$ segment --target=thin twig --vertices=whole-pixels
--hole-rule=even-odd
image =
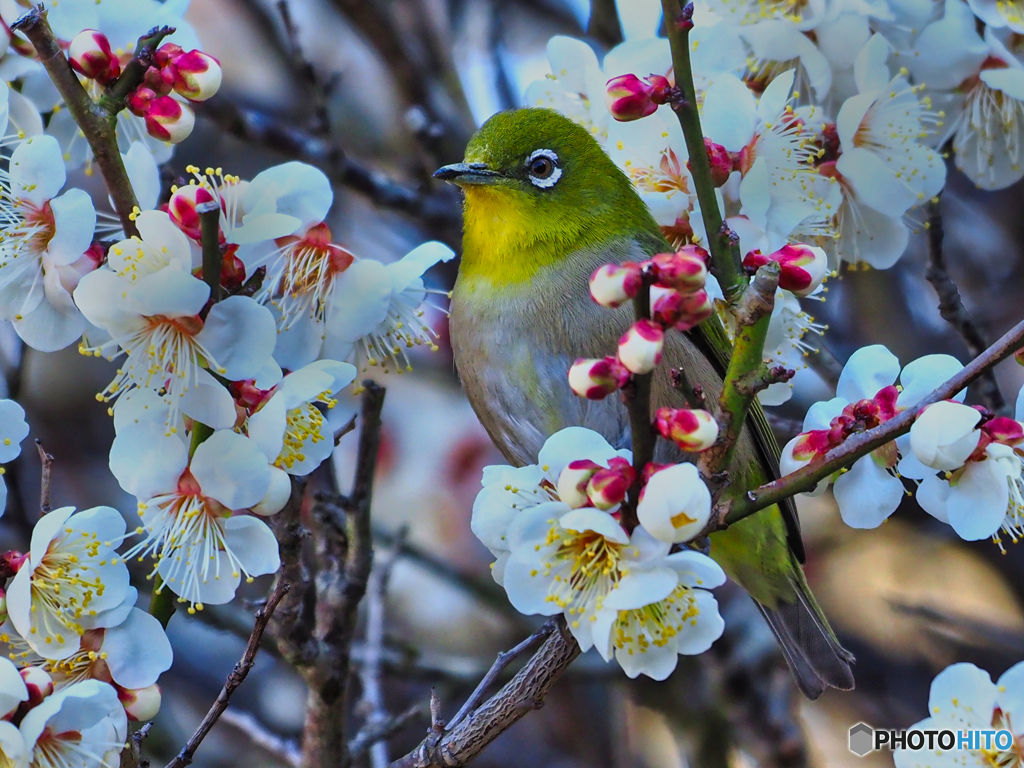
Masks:
[[[354,761],[361,757],[375,744],[387,739],[403,730],[409,723],[428,714],[428,708],[422,703],[418,703],[383,723],[372,727],[368,723],[348,745],[350,758]]]
[[[301,754],[297,744],[269,731],[250,713],[228,708],[222,713],[220,719],[221,723],[234,728],[247,737],[251,743],[288,765],[297,768],[301,765]]]
[[[126,65],[117,80],[99,100],[99,105],[109,114],[114,116],[127,106],[126,98],[141,85],[149,69],[153,64],[155,53],[165,38],[176,31],[175,27],[164,26],[153,28],[138,40],[132,59]]]
[[[292,68],[297,76],[306,81],[313,100],[313,115],[308,127],[314,135],[329,136],[331,128],[328,106],[328,99],[334,83],[322,83],[312,63],[304,54],[299,37],[299,31],[294,22],[288,0],[278,0],[277,9],[281,17],[292,62]]]
[[[72,68],[49,24],[43,6],[38,5],[11,25],[12,30],[23,32],[33,45],[44,68],[63,99],[66,106],[88,143],[105,182],[124,232],[129,237],[139,235],[132,216],[138,203],[118,147],[116,133],[117,115],[93,102]]]
[[[148,761],[144,761],[141,756],[142,743],[148,736],[153,724],[150,722],[144,725],[132,735],[126,747],[122,751],[120,755],[119,768],[143,768],[149,765]]]
[[[557,628],[556,622],[552,619],[546,622],[541,628],[510,650],[499,653],[494,663],[473,692],[447,726],[449,730],[453,728],[467,716],[475,711],[483,700],[486,692],[508,665],[522,654],[536,646]]]
[[[176,758],[169,763],[166,768],[183,768],[191,763],[196,750],[209,733],[228,706],[232,695],[245,679],[252,667],[266,627],[278,604],[289,590],[289,584],[279,581],[264,606],[257,611],[253,630],[242,656],[229,675],[219,695],[193,735],[188,741]]]
[[[52,508],[50,500],[51,471],[54,457],[45,451],[39,439],[36,439],[35,442],[41,462],[40,508],[40,515],[44,515],[50,512]]]
[[[359,670],[362,687],[362,698],[357,708],[365,713],[364,729],[379,729],[391,720],[386,708],[381,681],[385,647],[385,624],[387,584],[393,567],[398,558],[401,544],[407,534],[407,529],[403,527],[390,548],[377,553],[376,564],[370,575],[367,590],[366,635],[366,656]],[[377,739],[370,747],[370,765],[374,768],[386,768],[389,761],[387,745],[383,739]]]
[[[962,301],[958,287],[948,272],[943,250],[944,229],[940,203],[938,199],[928,203],[927,210],[928,248],[929,260],[925,275],[938,294],[938,309],[942,318],[948,322],[962,338],[971,357],[977,357],[986,349],[987,343],[982,333],[970,316]],[[976,392],[983,405],[994,412],[1000,412],[1006,405],[994,374],[990,369],[977,382]]]
[[[645,374],[634,374],[625,388],[622,395],[629,417],[635,478],[628,492],[627,502],[621,508],[621,523],[630,534],[638,524],[637,511],[642,483],[643,471],[646,465],[653,461],[656,439],[653,428],[650,408],[653,372]],[[645,270],[642,288],[633,300],[635,320],[650,320],[651,316],[650,288],[653,282],[649,271]]]
[[[732,524],[744,518],[795,494],[810,491],[822,480],[892,440],[909,431],[919,413],[928,405],[951,398],[995,366],[1024,346],[1024,321],[1021,321],[992,345],[955,375],[934,390],[915,406],[874,428],[853,436],[818,459],[788,475],[749,491],[743,497],[722,500],[713,519],[724,519],[726,524]]]
[[[548,636],[538,651],[510,681],[472,713],[452,728],[439,735],[437,726],[438,716],[427,737],[417,748],[402,758],[392,763],[390,768],[458,768],[471,762],[484,748],[526,714],[541,707],[551,686],[580,653],[579,647],[560,617],[557,621],[557,629]]]
[[[342,438],[354,430],[356,425],[357,419],[356,415],[353,415],[347,422],[334,432],[333,438],[335,446],[339,445]]]
[[[221,278],[223,255],[220,242],[220,203],[215,201],[196,204],[196,211],[200,218],[202,255],[202,273],[203,279],[210,288],[210,299],[214,304],[222,299]]]

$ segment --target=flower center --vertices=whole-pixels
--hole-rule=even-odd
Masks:
[[[288,411],[286,415],[287,420],[282,451],[273,464],[283,469],[290,469],[295,463],[305,461],[304,447],[307,441],[315,444],[325,439],[321,431],[326,420],[320,410],[311,403],[307,402]],[[337,401],[330,398],[329,393],[324,392],[314,402],[324,402],[328,408],[333,408]]]
[[[549,531],[545,546],[557,543],[557,547],[544,564],[544,577],[552,577],[547,599],[572,615],[580,616],[589,615],[589,620],[596,620],[593,611],[600,608],[604,598],[624,574],[620,568],[622,553],[628,545],[613,543],[594,531],[577,532],[568,530],[555,523]],[[578,626],[578,618],[572,624]]]
[[[645,653],[651,646],[662,647],[683,630],[686,624],[695,625],[699,610],[691,590],[678,585],[671,594],[661,601],[633,610],[619,611],[613,631],[612,641],[617,649],[626,649],[630,656],[636,652]]]
[[[301,237],[292,236],[279,238],[276,242],[280,249],[279,255],[269,266],[264,294],[274,300],[274,304],[281,309],[286,327],[298,316],[305,312],[312,312],[316,318],[322,320],[326,309],[326,300],[332,290],[334,278],[348,268],[354,261],[352,254],[331,242],[331,232],[326,224],[321,223],[312,227]]]
[[[95,533],[77,532],[68,527],[63,535],[54,539],[30,578],[33,610],[38,606],[43,610],[37,610],[37,625],[30,629],[30,633],[40,632],[45,643],[50,644],[55,640],[62,645],[65,641],[62,632],[66,630],[81,636],[85,631],[79,621],[83,615],[96,615],[90,607],[95,598],[103,595],[105,588],[95,564],[101,544]]]

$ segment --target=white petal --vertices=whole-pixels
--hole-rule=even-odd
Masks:
[[[679,581],[681,585],[693,588],[699,587],[705,589],[715,588],[725,583],[726,575],[720,566],[712,559],[701,553],[685,549],[667,556],[665,564],[676,570],[679,575]]]
[[[84,190],[73,188],[51,200],[50,203],[54,218],[54,234],[47,246],[47,253],[54,263],[62,265],[70,264],[80,258],[91,245],[96,225],[96,213],[91,198]]]
[[[162,625],[156,618],[137,608],[132,608],[126,620],[117,626],[105,630],[101,651],[106,654],[106,661],[114,681],[121,687],[130,689],[143,688],[156,683],[160,675],[171,667],[173,656],[172,649]]]
[[[573,461],[587,459],[606,466],[610,459],[620,455],[602,436],[591,430],[580,427],[567,427],[557,432],[547,439],[538,454],[538,463],[549,477],[556,479],[563,469]]]
[[[415,279],[420,277],[431,267],[440,262],[449,262],[455,255],[454,251],[445,244],[435,241],[431,241],[422,244],[408,253],[400,261],[387,265],[392,279],[393,289],[396,293],[405,290]]]
[[[38,206],[55,197],[64,185],[66,178],[66,173],[60,147],[56,139],[47,135],[43,135],[30,138],[19,144],[11,155],[10,164],[10,181],[12,194],[17,198],[29,201]]]
[[[248,515],[235,515],[224,522],[225,538],[227,544],[239,560],[242,566],[250,576],[258,576],[275,572],[280,566],[277,540],[271,530],[260,518]]]
[[[898,408],[905,409],[915,405],[933,390],[963,369],[964,365],[951,355],[931,354],[917,359],[906,365],[900,375],[900,384],[902,388],[896,402]],[[950,398],[962,403],[966,393],[966,388]]]
[[[621,578],[615,587],[604,599],[603,607],[616,610],[629,610],[641,608],[647,605],[661,601],[670,595],[678,584],[678,575],[673,569],[665,567],[655,567],[653,568],[633,569],[626,575]]]
[[[219,430],[197,447],[192,459],[190,468],[204,495],[212,497],[232,510],[247,508],[259,502],[269,488],[270,478],[266,459],[252,440],[229,430]]]
[[[210,288],[206,283],[186,272],[182,272],[172,268],[166,268],[142,278],[128,291],[127,307],[143,316],[162,315],[169,318],[195,316],[200,312],[209,298]]]
[[[123,489],[143,501],[175,489],[179,479],[188,464],[188,448],[176,434],[169,434],[164,422],[147,421],[134,424],[127,424],[115,437],[110,450],[109,463],[111,471]]]
[[[752,139],[757,106],[754,97],[744,83],[733,75],[722,75],[716,79],[706,91],[702,116],[702,127],[706,137],[732,151],[739,151]]]
[[[1015,735],[1020,736],[1023,729],[1017,724],[1024,722],[1024,662],[1019,662],[1002,674],[996,684],[997,690],[997,703],[1014,727]]]
[[[265,456],[267,462],[274,462],[280,454],[283,447],[283,439],[287,424],[285,399],[276,392],[248,420],[248,435]]]
[[[683,629],[676,638],[676,649],[678,654],[693,655],[705,652],[719,638],[724,630],[724,622],[719,614],[717,601],[711,593],[703,590],[694,590],[692,594],[699,612],[691,624]]]
[[[20,444],[29,433],[29,427],[25,419],[25,411],[16,401],[7,399],[0,399],[0,464],[7,463],[15,459],[20,453]]]
[[[138,201],[139,206],[142,211],[152,210],[157,207],[160,190],[160,180],[158,166],[152,154],[142,141],[134,141],[126,154],[122,154],[122,159]]]
[[[269,310],[247,297],[232,296],[212,306],[202,330],[195,338],[213,355],[218,368],[217,372],[232,381],[252,378],[263,369],[271,357],[277,337],[276,325]]]
[[[1009,499],[1009,491],[1006,477],[998,469],[997,462],[991,459],[969,463],[955,486],[951,488],[947,506],[950,525],[961,538],[969,541],[986,539],[997,533],[1005,517]]]
[[[284,508],[291,496],[291,480],[288,473],[274,466],[269,467],[271,481],[268,490],[260,502],[251,508],[252,513],[262,516],[269,516],[275,514]]]
[[[11,661],[6,658],[0,657],[0,718],[5,718],[15,710],[21,702],[28,701],[29,695],[26,686],[17,669]]]
[[[891,475],[881,467],[868,455],[855,462],[848,472],[836,479],[833,490],[843,521],[849,526],[855,528],[875,528],[882,524],[898,507],[904,496],[904,487],[899,479]]]
[[[567,530],[577,532],[594,531],[609,541],[621,544],[628,543],[629,537],[616,520],[609,514],[591,507],[584,507],[569,511],[559,518],[560,525]]]
[[[199,422],[215,429],[225,429],[234,427],[238,417],[234,400],[228,390],[204,369],[199,369],[197,385],[190,388],[180,400],[179,406],[182,412]]]
[[[936,676],[931,683],[928,708],[933,717],[941,717],[945,722],[976,728],[990,728],[997,697],[997,689],[988,673],[969,663],[957,663],[948,667]]]
[[[361,259],[356,261],[335,280],[335,286],[330,297],[326,325],[328,334],[344,341],[355,341],[373,331],[386,317],[392,294],[391,277],[385,265],[377,261],[369,259]]]
[[[894,383],[900,372],[899,360],[883,345],[871,345],[859,349],[852,354],[841,373],[837,387],[837,396],[845,399],[849,402],[854,403],[862,399],[872,398],[882,389]]]
[[[265,195],[275,201],[277,213],[293,216],[299,220],[303,229],[322,222],[326,217],[333,201],[333,194],[329,180],[321,170],[307,164],[294,161],[275,166],[260,173],[252,180],[243,197],[243,206],[246,211],[251,210]]]

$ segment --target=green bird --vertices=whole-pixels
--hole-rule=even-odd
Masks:
[[[629,418],[619,397],[593,401],[574,396],[567,383],[568,368],[578,358],[600,358],[614,353],[618,340],[634,319],[630,305],[612,311],[596,305],[589,296],[588,278],[597,267],[610,262],[638,261],[672,249],[626,175],[611,160],[586,129],[553,110],[527,108],[495,114],[469,141],[463,162],[440,168],[434,176],[461,186],[465,193],[463,253],[451,305],[450,330],[456,365],[470,403],[499,450],[515,466],[533,463],[547,436],[572,425],[593,429],[619,449],[630,445]],[[813,700],[827,687],[852,689],[851,654],[842,648],[808,588],[801,567],[804,555],[794,508],[769,508],[711,536],[710,556],[755,599],[779,641],[800,689]],[[703,387],[711,399],[718,396],[731,347],[720,323],[714,318],[688,334],[668,333],[663,354],[667,364],[655,369],[652,406],[686,407],[685,401],[669,380],[669,368],[683,368],[688,380]],[[754,407],[728,472],[731,480],[754,488],[777,474],[778,449],[760,407]],[[655,460],[664,462],[685,460],[673,443],[659,439]]]

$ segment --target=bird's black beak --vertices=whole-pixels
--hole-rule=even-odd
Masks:
[[[484,184],[489,184],[500,178],[500,174],[489,169],[485,163],[457,163],[456,164],[446,165],[434,172],[433,177],[459,185]]]

